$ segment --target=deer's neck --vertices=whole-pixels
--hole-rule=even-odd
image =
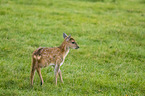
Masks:
[[[63,56],[64,60],[65,58],[69,52],[69,47],[66,42],[65,40],[60,46],[61,47],[59,47],[62,52]]]

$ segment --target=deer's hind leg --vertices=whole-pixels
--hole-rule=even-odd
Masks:
[[[30,80],[31,86],[33,86],[34,74],[35,74],[36,66],[36,62],[33,58],[32,63],[31,73]]]
[[[41,70],[38,66],[37,71],[37,72],[40,78],[41,82],[40,86],[41,84],[42,86],[44,82],[41,74]]]

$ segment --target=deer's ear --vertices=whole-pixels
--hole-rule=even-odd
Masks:
[[[71,37],[71,35],[69,35],[66,39],[66,41],[69,41]]]
[[[67,37],[67,34],[65,33],[63,33],[63,38]]]

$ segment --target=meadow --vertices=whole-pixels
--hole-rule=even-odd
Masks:
[[[0,96],[62,96],[145,96],[145,0],[0,0]],[[42,74],[44,81],[44,85],[40,87],[40,80],[36,71],[34,81],[34,85],[32,88],[30,85],[31,56],[33,51],[39,47],[55,47],[60,45],[64,40],[62,35],[64,31],[67,35],[71,34],[76,41],[80,47],[78,50],[71,49],[64,63],[61,67],[62,74],[64,82],[64,85],[58,79],[58,84],[59,85],[55,86],[54,79],[54,69],[50,66],[46,68],[42,69]]]

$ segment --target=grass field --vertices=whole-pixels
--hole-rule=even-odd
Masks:
[[[137,96],[145,96],[145,0],[0,0],[0,96],[49,96],[53,95],[68,96],[66,95],[75,96]],[[37,73],[35,73],[34,84],[33,89],[30,84],[31,55],[33,51],[39,47],[52,47],[59,46],[63,41],[62,33],[64,32],[71,35],[75,39],[80,47],[79,51],[71,49],[70,52],[66,58],[64,63],[61,67],[64,83],[63,84],[58,81],[58,86],[55,86],[54,81],[54,69],[50,66],[46,68],[42,69],[42,73],[44,81],[44,84],[41,88],[39,78]]]

